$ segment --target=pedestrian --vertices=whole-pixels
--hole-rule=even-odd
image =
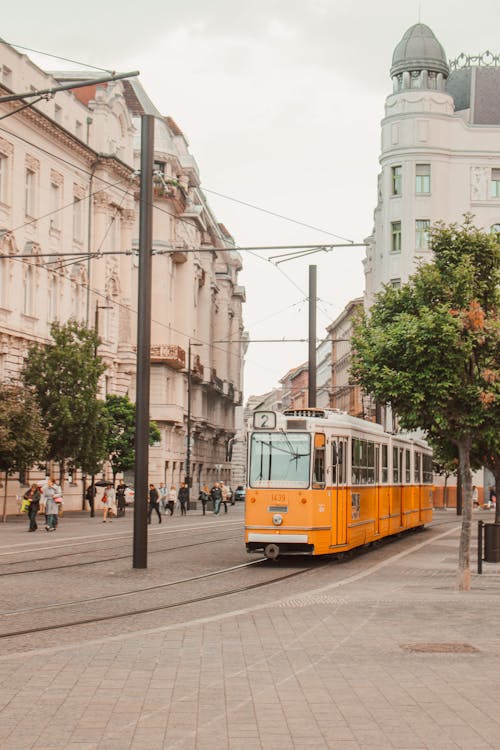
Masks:
[[[210,491],[210,496],[213,502],[214,512],[215,516],[219,514],[222,498],[222,494],[220,484],[216,482]]]
[[[478,490],[476,486],[472,486],[472,495],[473,507],[475,508],[479,508],[479,495]]]
[[[201,489],[200,490],[198,500],[201,502],[202,506],[202,514],[206,516],[206,506],[209,499],[209,489],[207,485],[206,485]]]
[[[39,485],[35,483],[31,485],[30,489],[24,494],[24,499],[29,501],[28,515],[29,517],[29,527],[28,531],[31,532],[36,531],[38,527],[36,522],[36,518],[40,505],[41,493]]]
[[[231,506],[235,505],[235,498],[234,493],[231,487],[229,485],[228,490],[228,499],[231,505]]]
[[[490,509],[496,509],[496,493],[495,488],[494,486],[490,486],[489,491],[489,499]]]
[[[159,497],[159,502],[161,511],[166,515],[167,513],[167,489],[164,484],[165,483],[161,482],[158,489]]]
[[[107,519],[111,522],[114,515],[116,515],[116,498],[114,489],[112,484],[108,483],[105,488],[104,496],[101,499],[103,503],[103,523],[106,523]]]
[[[170,489],[167,495],[167,508],[171,516],[173,516],[174,512],[175,503],[177,498],[177,493],[175,485],[171,485]]]
[[[56,484],[55,480],[51,477],[43,488],[43,492],[42,496],[45,510],[46,524],[45,528],[47,532],[56,530],[59,512],[59,507],[62,500],[61,491],[59,485]]]
[[[154,510],[157,514],[160,525],[162,521],[159,506],[159,494],[154,484],[149,484],[149,503],[148,520],[148,524],[152,523],[151,522],[152,511]]]
[[[126,508],[126,492],[127,486],[122,479],[117,486],[116,491],[117,517],[124,516]]]
[[[187,511],[187,507],[189,503],[189,489],[186,483],[182,483],[179,489],[178,494],[179,505],[180,504],[181,515],[186,515]]]
[[[86,501],[88,502],[90,510],[90,517],[94,517],[95,513],[95,497],[97,493],[97,489],[94,483],[91,483],[87,488],[85,494]]]
[[[221,501],[224,506],[224,512],[226,513],[228,512],[227,508],[227,504],[229,497],[228,488],[225,484],[221,482]]]

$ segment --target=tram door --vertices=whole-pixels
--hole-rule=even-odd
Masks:
[[[347,539],[347,488],[346,473],[348,450],[347,438],[334,437],[331,444],[332,452],[331,456],[332,462],[332,522],[331,545],[334,546],[346,544]]]

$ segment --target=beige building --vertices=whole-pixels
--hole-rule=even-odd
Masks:
[[[185,470],[187,442],[187,365],[189,349],[192,355],[192,407],[191,474],[196,481],[209,481],[217,470],[223,478],[228,478],[227,445],[234,432],[234,410],[241,401],[242,357],[242,341],[242,306],[245,290],[237,283],[242,261],[227,230],[215,219],[201,191],[197,166],[177,125],[156,111],[139,83],[114,82],[58,94],[16,113],[20,103],[0,103],[0,116],[10,115],[0,122],[0,380],[17,379],[30,344],[48,342],[50,323],[74,318],[97,327],[102,341],[99,351],[107,367],[101,382],[101,397],[111,392],[135,398],[138,216],[138,179],[140,116],[144,111],[156,115],[155,150],[155,178],[151,414],[161,427],[161,444],[150,449],[151,480],[179,483]],[[82,78],[82,74],[47,73],[6,44],[0,44],[0,95],[50,88],[62,79]],[[73,478],[64,490],[68,508],[81,506],[82,485]],[[23,488],[15,476],[8,486],[8,510],[12,513]]]

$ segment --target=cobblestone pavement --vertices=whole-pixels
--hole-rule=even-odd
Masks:
[[[22,651],[0,655],[0,749],[5,750],[248,750],[320,749],[349,750],[376,748],[404,750],[500,750],[500,716],[497,705],[500,688],[500,565],[485,564],[482,577],[473,572],[472,591],[465,593],[455,591],[456,565],[459,524],[450,514],[436,513],[437,520],[447,516],[447,523],[365,555],[342,566],[317,568],[306,582],[276,586],[272,594],[236,594],[228,605],[190,611],[181,622],[151,620],[138,630],[106,636],[97,630],[91,640],[77,642],[74,634],[62,643],[58,631],[49,632]],[[15,537],[16,527],[0,531],[0,546]],[[74,519],[81,533],[90,521]]]

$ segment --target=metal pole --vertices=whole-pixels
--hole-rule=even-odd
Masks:
[[[191,485],[190,478],[191,440],[191,387],[192,383],[191,378],[191,342],[189,339],[188,346],[188,364],[187,387],[187,438],[186,461],[186,473],[185,480],[189,491]]]
[[[308,378],[308,407],[316,407],[316,309],[317,287],[317,266],[313,265],[309,267],[309,355]]]
[[[477,570],[478,574],[482,574],[483,549],[483,531],[484,523],[482,520],[478,520],[478,532],[477,555]]]
[[[135,480],[133,554],[133,568],[147,568],[147,518],[150,400],[150,363],[152,252],[154,129],[154,115],[143,115],[141,119],[141,167],[139,241],[139,265],[137,339],[136,412],[135,449]]]

